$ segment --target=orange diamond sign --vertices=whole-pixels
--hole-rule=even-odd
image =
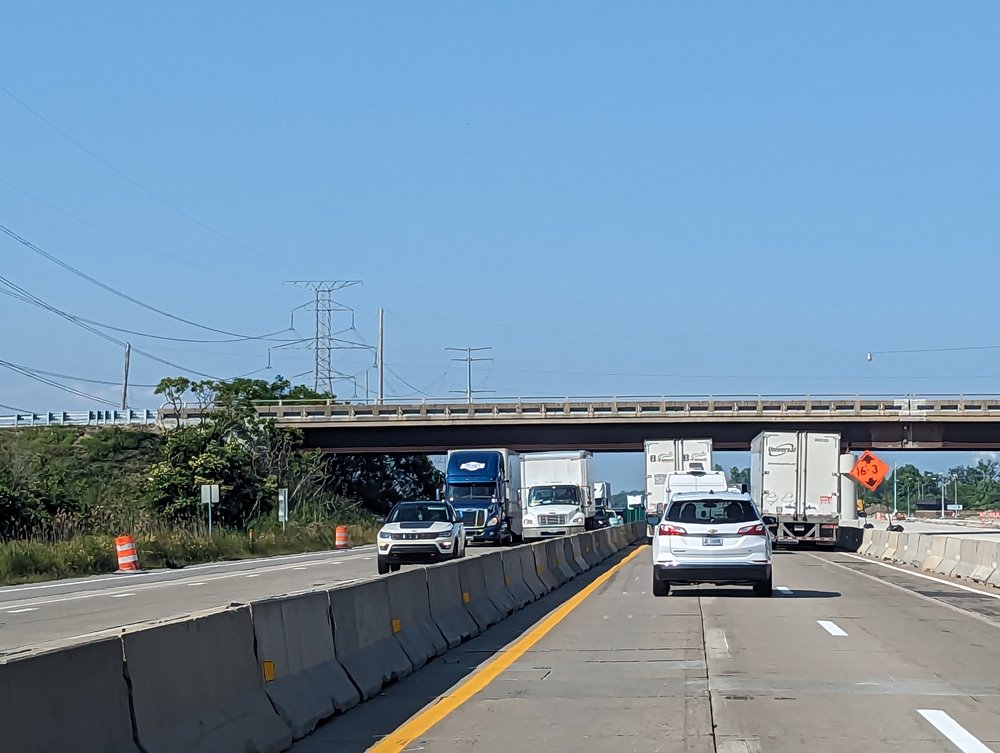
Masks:
[[[869,490],[875,490],[882,482],[888,474],[890,470],[888,465],[869,451],[865,451],[861,456],[849,474]]]

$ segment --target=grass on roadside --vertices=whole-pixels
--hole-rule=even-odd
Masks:
[[[205,532],[180,529],[167,529],[160,532],[136,536],[137,552],[141,569],[183,566],[211,562],[328,550],[334,548],[335,524],[311,524],[292,527],[283,532],[278,526],[254,532],[252,539],[249,532],[215,530],[210,538]],[[0,542],[0,585],[77,577],[117,571],[117,558],[113,536],[76,535],[66,540],[58,541],[27,540]],[[349,526],[351,545],[373,543],[378,527],[366,522]]]

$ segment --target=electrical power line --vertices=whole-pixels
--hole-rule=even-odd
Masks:
[[[248,335],[229,331],[205,325],[174,314],[147,303],[97,279],[46,251],[3,224],[0,224],[0,231],[18,243],[76,276],[114,295],[135,305],[170,319],[204,330],[244,340],[261,340],[268,336]]]
[[[137,181],[110,163],[38,111],[33,108],[4,86],[0,85],[0,92],[4,93],[13,101],[43,123],[52,130],[78,148],[117,176],[176,213],[214,235],[272,262],[278,261],[249,246],[234,239],[198,218],[181,209],[165,198]]]
[[[117,408],[118,404],[105,398],[89,394],[39,375],[22,368],[15,364],[0,359],[0,367],[6,368],[29,378],[73,395],[91,400]]]

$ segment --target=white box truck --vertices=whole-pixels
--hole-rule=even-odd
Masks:
[[[645,441],[646,502],[647,514],[661,514],[666,500],[666,487],[668,474],[688,471],[694,468],[705,471],[713,471],[712,458],[713,443],[711,439],[667,439]]]
[[[592,527],[596,509],[593,493],[592,470],[592,453],[584,451],[534,453],[522,455],[522,498],[525,502],[522,521],[522,535],[525,540],[530,540],[582,532]]]
[[[751,494],[762,515],[769,516],[769,526],[778,544],[793,544],[803,542],[836,544],[841,517],[841,480],[840,476],[841,436],[837,433],[780,431],[764,431],[751,441],[750,482]]]
[[[728,490],[728,482],[723,471],[703,471],[694,463],[690,470],[671,473],[667,474],[665,485],[665,500],[661,509],[652,514],[647,511],[647,515],[655,514],[659,518],[663,509],[669,505],[673,495],[685,492],[723,492]],[[647,536],[651,539],[654,533],[653,527],[647,523]]]

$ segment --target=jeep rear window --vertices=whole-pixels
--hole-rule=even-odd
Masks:
[[[724,500],[706,499],[696,500],[686,499],[672,502],[665,518],[666,521],[681,523],[697,523],[712,524],[754,522],[759,519],[752,503],[747,500]]]

